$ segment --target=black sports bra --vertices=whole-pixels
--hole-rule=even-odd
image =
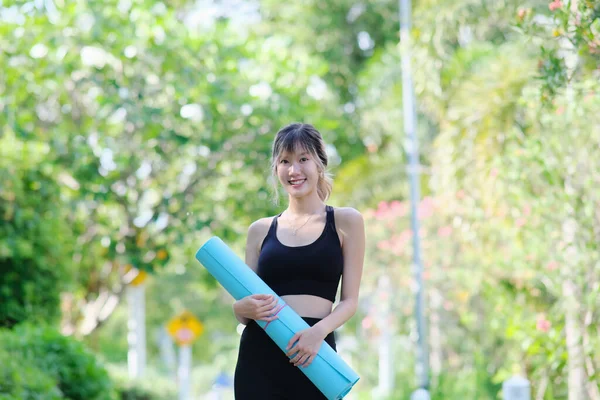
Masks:
[[[334,209],[330,206],[326,206],[327,215],[325,228],[318,239],[309,245],[291,247],[283,244],[277,239],[277,220],[280,215],[274,217],[268,232],[263,241],[258,261],[257,273],[279,296],[304,294],[318,296],[334,302],[343,269],[343,255],[340,240],[335,226]]]

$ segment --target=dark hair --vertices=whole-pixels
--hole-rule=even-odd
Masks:
[[[278,160],[281,154],[285,152],[293,152],[300,148],[309,152],[312,156],[317,164],[319,172],[319,177],[317,185],[317,192],[322,201],[326,201],[331,193],[333,184],[331,177],[326,170],[328,164],[328,160],[325,143],[319,131],[313,126],[309,124],[296,123],[292,123],[279,130],[274,140],[272,148],[272,174],[277,177],[277,170]],[[278,199],[277,180],[274,181],[275,191],[275,203]]]

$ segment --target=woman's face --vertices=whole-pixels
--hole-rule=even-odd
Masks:
[[[302,147],[293,152],[283,152],[279,157],[277,163],[277,174],[279,180],[289,195],[297,198],[306,196],[317,189],[319,173],[317,164],[312,155]]]

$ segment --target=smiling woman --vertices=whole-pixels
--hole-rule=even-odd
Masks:
[[[325,144],[321,135],[312,125],[295,123],[282,128],[276,135],[272,150],[272,172],[288,195],[288,206],[281,214],[256,220],[248,230],[245,262],[299,315],[309,324],[310,328],[297,333],[288,344],[288,353],[284,354],[255,321],[271,321],[277,318],[277,300],[269,295],[252,295],[237,301],[233,306],[236,317],[245,327],[241,339],[235,377],[235,398],[239,400],[255,398],[256,387],[260,387],[261,399],[323,399],[323,395],[299,369],[311,364],[324,340],[336,350],[334,331],[352,317],[356,311],[363,266],[365,240],[363,217],[357,210],[348,207],[334,208],[326,204],[332,189],[332,181],[326,170],[328,162]],[[339,304],[333,308],[340,281],[342,285]]]

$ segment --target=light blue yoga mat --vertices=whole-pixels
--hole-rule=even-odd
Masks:
[[[249,267],[218,237],[212,237],[196,252],[196,258],[227,291],[237,300],[252,294],[272,294],[278,299],[279,318],[270,322],[256,321],[265,331],[284,353],[289,341],[296,332],[310,327],[292,308],[286,306],[285,302]],[[325,396],[328,400],[338,400],[347,395],[360,378],[325,341],[311,365],[300,369]]]

